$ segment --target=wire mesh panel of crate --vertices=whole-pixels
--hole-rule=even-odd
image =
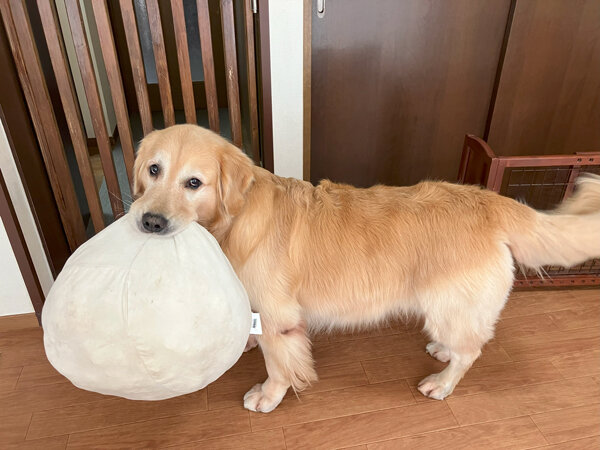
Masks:
[[[596,166],[586,166],[585,169],[571,166],[518,167],[505,168],[503,175],[500,194],[520,201],[538,210],[552,210],[573,190],[576,179],[585,172],[600,174],[600,165]],[[543,268],[542,276],[550,279],[557,276],[572,275],[600,275],[600,259],[593,259],[576,266],[569,268],[558,266],[547,266]],[[523,273],[524,279],[534,278],[538,276],[536,271],[529,269]]]

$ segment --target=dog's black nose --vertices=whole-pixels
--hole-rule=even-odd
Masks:
[[[151,233],[159,233],[163,231],[167,228],[168,220],[164,216],[156,214],[150,213],[145,213],[142,217],[142,222],[144,230]]]

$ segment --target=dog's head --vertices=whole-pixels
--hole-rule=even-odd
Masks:
[[[246,194],[254,180],[252,162],[243,152],[213,132],[195,125],[176,125],[163,130],[154,131],[146,136],[141,143],[135,162],[134,171],[134,194],[135,200],[130,210],[140,230],[149,233],[172,234],[194,221],[199,223],[212,232],[216,227],[221,228],[237,215],[244,205]]]

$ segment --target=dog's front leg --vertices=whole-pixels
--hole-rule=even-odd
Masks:
[[[306,334],[305,325],[299,320],[295,326],[279,328],[270,326],[264,326],[268,322],[263,320],[263,335],[258,337],[258,342],[264,354],[268,377],[264,383],[256,385],[244,395],[244,408],[254,411],[267,413],[276,408],[282,400],[291,385],[296,392],[302,390],[317,379],[311,354],[310,341]]]

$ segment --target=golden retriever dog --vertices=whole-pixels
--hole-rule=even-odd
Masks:
[[[239,149],[209,130],[190,125],[179,125],[150,133],[141,144],[134,168],[136,200],[130,208],[142,232],[173,233],[194,220],[210,231],[218,241],[248,293],[253,310],[262,314],[263,334],[257,337],[268,370],[267,380],[251,388],[244,397],[244,406],[251,411],[270,412],[280,403],[289,387],[299,392],[316,380],[308,331],[367,327],[406,313],[424,318],[424,330],[432,341],[425,348],[430,355],[448,364],[447,368],[422,380],[418,389],[424,395],[438,400],[448,396],[481,352],[482,346],[494,336],[494,326],[513,286],[515,264],[537,269],[546,264],[570,266],[600,255],[600,176],[581,177],[576,193],[553,212],[538,212],[523,204],[481,188],[440,182],[423,182],[411,187],[376,186],[365,190],[323,180],[317,187],[305,181],[279,177],[255,165]]]

